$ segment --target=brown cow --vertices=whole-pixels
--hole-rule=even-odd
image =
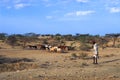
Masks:
[[[68,51],[68,47],[66,46],[59,46],[57,47],[62,49],[60,50],[67,51]]]

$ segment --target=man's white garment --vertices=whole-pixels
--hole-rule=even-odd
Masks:
[[[98,45],[95,43],[93,47],[94,51],[94,55],[93,55],[96,59],[98,56]]]

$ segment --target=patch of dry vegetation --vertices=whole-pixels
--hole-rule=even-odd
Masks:
[[[37,64],[33,63],[28,63],[21,62],[17,63],[10,63],[0,64],[0,74],[1,72],[5,72],[18,71],[31,69],[35,69],[39,66]]]
[[[116,55],[113,54],[108,54],[104,55],[104,57],[112,57]]]
[[[17,71],[19,71],[27,69],[34,69],[38,67],[38,65],[34,63],[33,64],[34,60],[25,58],[20,58],[22,59],[18,58],[9,58],[2,56],[0,56],[0,73],[3,72]]]
[[[70,57],[71,60],[78,59],[86,59],[90,56],[87,55],[89,54],[85,52],[82,52],[78,53],[72,53]]]

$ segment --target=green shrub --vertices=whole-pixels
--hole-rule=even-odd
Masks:
[[[80,48],[80,50],[86,51],[90,51],[91,47],[92,46],[88,46],[90,45],[83,43],[85,44],[81,44],[79,48]]]

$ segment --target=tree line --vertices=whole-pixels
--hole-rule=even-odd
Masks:
[[[62,35],[58,33],[54,35],[52,34],[40,34],[32,33],[18,34],[12,34],[10,35],[6,33],[0,33],[0,40],[7,43],[8,44],[12,46],[16,46],[19,45],[23,46],[23,48],[25,47],[27,43],[32,42],[34,42],[41,39],[37,38],[40,36],[44,37],[45,36],[49,36],[55,40],[62,42],[63,41],[79,41],[84,44],[85,43],[92,43],[90,42],[94,40],[100,43],[101,45],[102,46],[110,40],[114,41],[113,42],[112,48],[113,47],[115,47],[116,41],[119,37],[120,39],[120,33],[116,33],[106,34],[103,36],[97,35],[83,34],[76,33],[76,35],[69,34],[63,35]],[[45,43],[47,40],[47,39],[43,39]]]

